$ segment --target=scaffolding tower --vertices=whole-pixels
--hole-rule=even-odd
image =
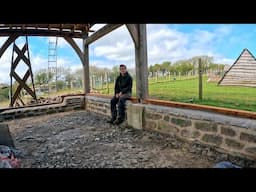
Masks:
[[[58,73],[57,66],[57,51],[58,37],[54,38],[49,38],[48,51],[48,92],[49,94],[51,89],[50,84],[50,73],[52,73],[55,78],[55,89],[57,93],[57,82],[58,76],[57,71]]]

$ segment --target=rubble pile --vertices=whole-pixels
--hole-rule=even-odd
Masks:
[[[60,96],[59,96],[52,98],[48,97],[48,98],[41,97],[38,99],[37,100],[37,101],[33,99],[32,99],[25,104],[28,105],[33,105],[44,104],[48,104],[61,103],[62,101],[62,97]]]

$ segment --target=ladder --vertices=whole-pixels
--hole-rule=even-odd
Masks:
[[[48,94],[49,94],[51,89],[50,86],[50,73],[52,73],[55,78],[55,89],[57,93],[57,82],[58,78],[57,61],[57,49],[58,37],[54,38],[49,38],[48,49]]]

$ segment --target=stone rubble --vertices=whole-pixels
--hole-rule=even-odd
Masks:
[[[229,160],[243,167],[256,167],[256,163],[252,161],[231,157],[229,155],[220,153],[211,148],[195,143],[191,143],[185,142],[173,136],[163,134],[147,130],[140,130],[129,128],[125,124],[118,126],[106,123],[107,117],[92,112],[84,111],[76,111],[74,112],[68,112],[30,118],[19,119],[6,122],[9,126],[16,148],[22,152],[21,165],[22,168],[213,168],[216,163]]]

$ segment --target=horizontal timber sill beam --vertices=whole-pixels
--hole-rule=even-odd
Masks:
[[[241,110],[231,109],[219,107],[202,105],[195,104],[191,104],[178,102],[168,101],[152,99],[144,99],[143,102],[144,104],[148,104],[159,105],[169,107],[175,107],[180,108],[191,109],[215,112],[218,113],[240,117],[243,117],[252,119],[256,119],[256,112],[253,112]]]

